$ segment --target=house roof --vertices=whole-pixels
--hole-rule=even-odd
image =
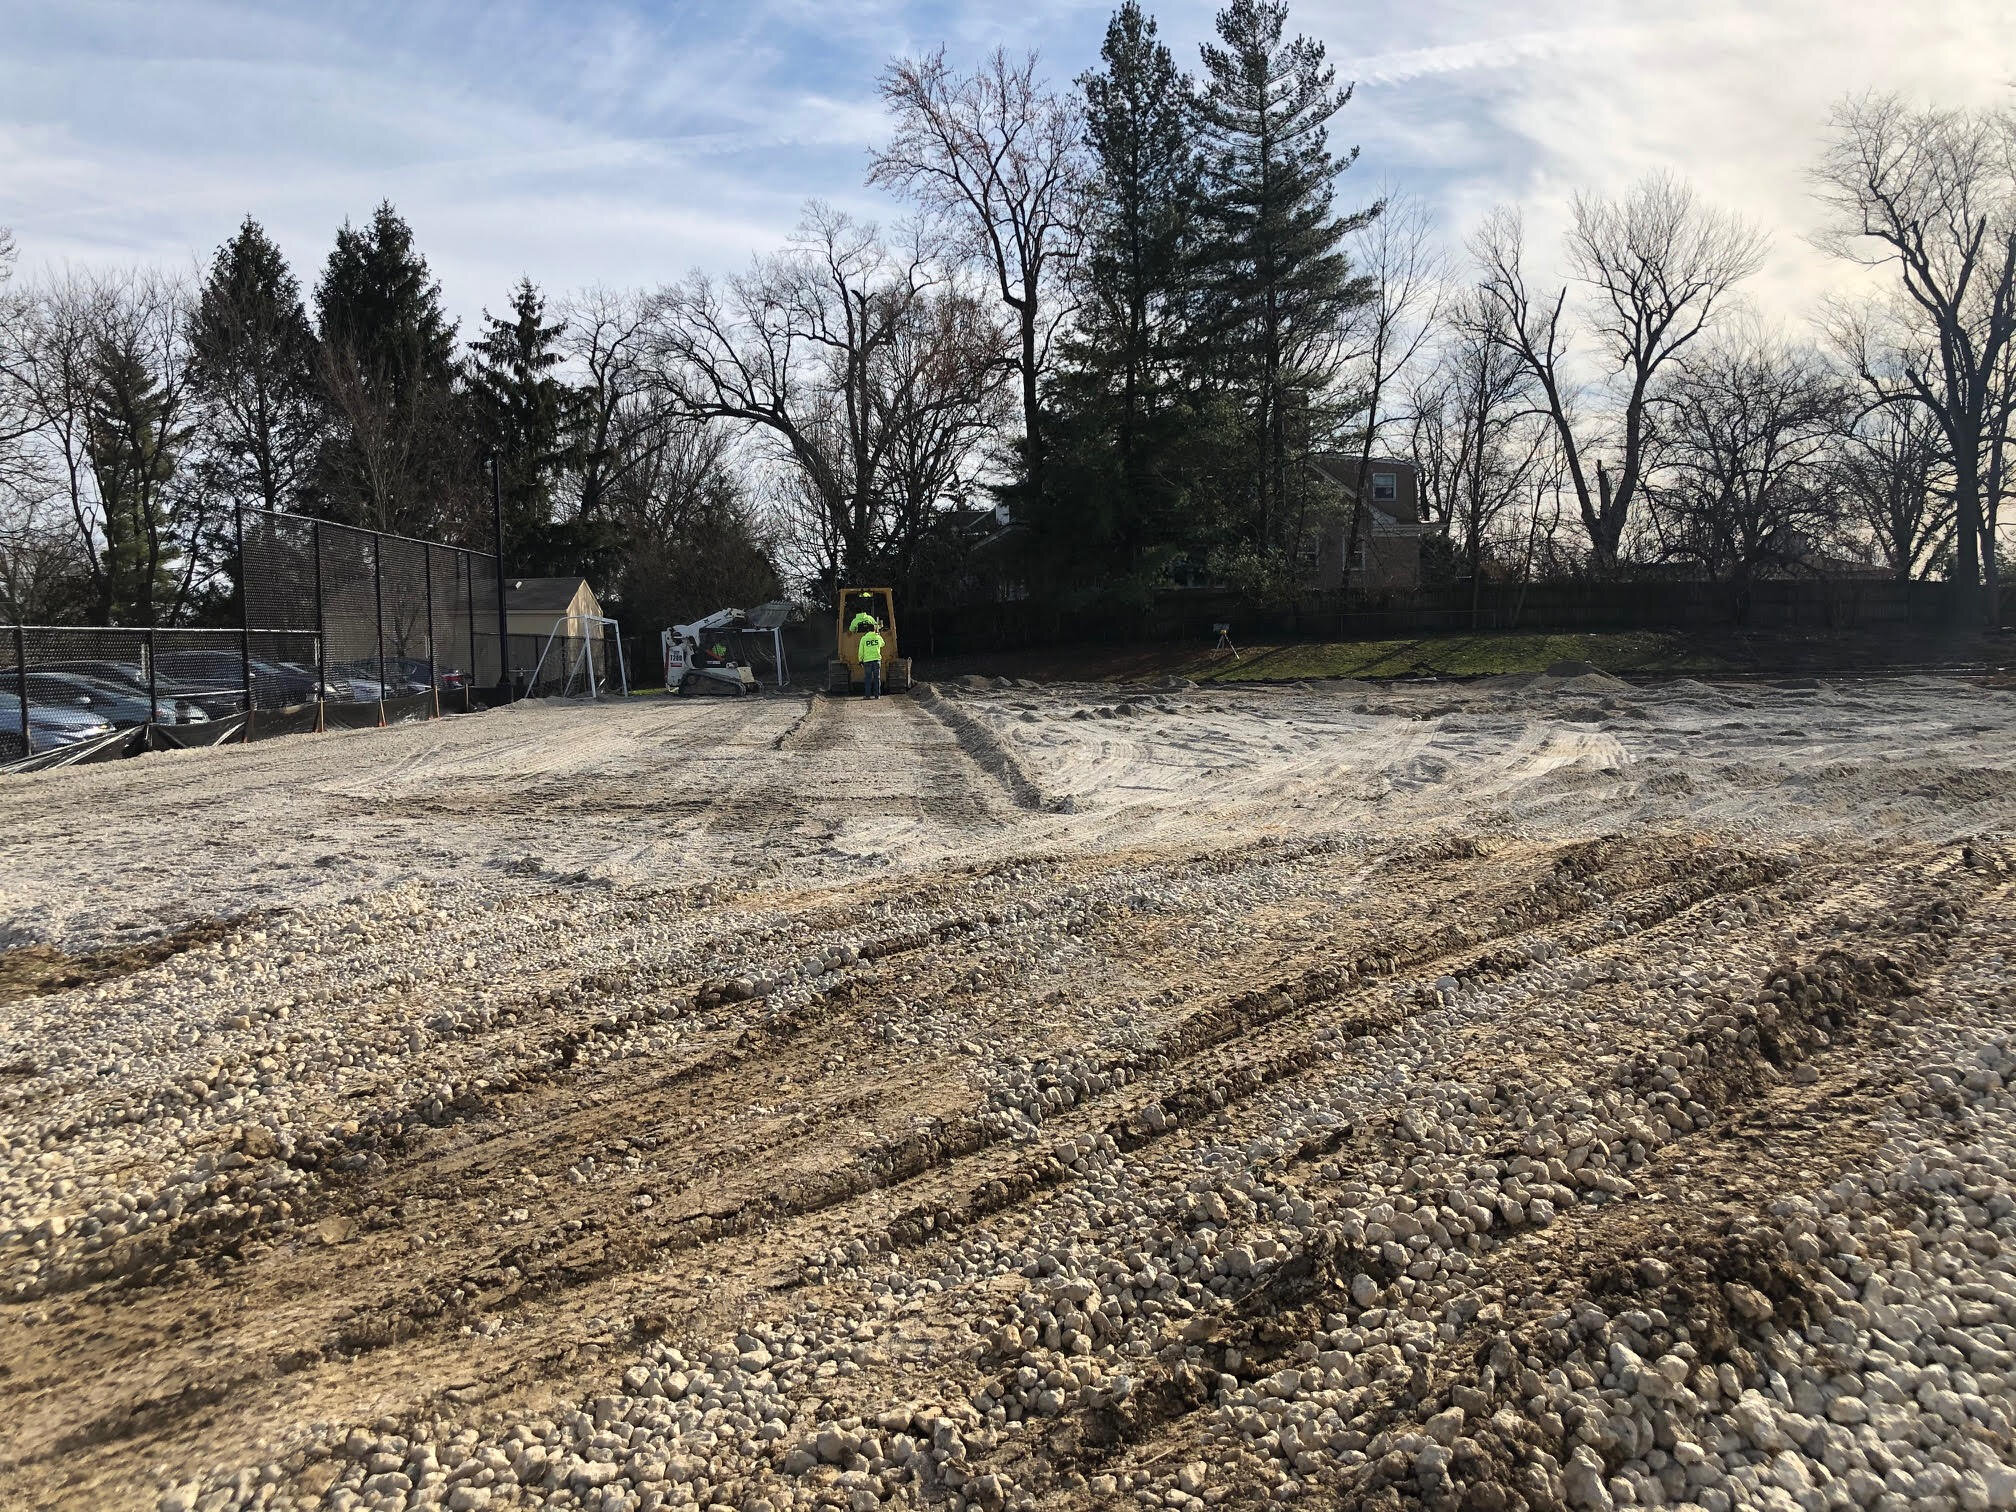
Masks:
[[[1309,459],[1311,465],[1333,482],[1343,486],[1350,486],[1357,477],[1359,460],[1356,456],[1334,453],[1313,454]],[[1412,463],[1403,459],[1375,456],[1368,460],[1372,468],[1411,472],[1415,469]]]
[[[506,612],[541,613],[558,613],[569,608],[586,583],[584,577],[531,577],[506,579]]]
[[[1399,514],[1368,499],[1361,506],[1370,528],[1376,536],[1421,534],[1424,528],[1421,522],[1403,519]],[[1330,453],[1312,455],[1310,464],[1337,487],[1348,489],[1354,487],[1360,460],[1354,456]],[[1401,459],[1375,456],[1369,459],[1371,468],[1409,473],[1414,471],[1414,463]]]

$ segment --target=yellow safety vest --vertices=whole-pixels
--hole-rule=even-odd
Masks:
[[[882,658],[884,645],[883,637],[877,631],[871,631],[861,636],[858,648],[858,653],[862,661],[879,663]]]

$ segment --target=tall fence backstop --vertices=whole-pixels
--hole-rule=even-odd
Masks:
[[[546,690],[519,685],[531,662],[513,662],[515,636],[500,639],[498,563],[492,554],[290,515],[245,510],[238,528],[240,625],[230,628],[0,626],[0,764],[44,765],[311,730],[382,725],[470,710],[495,699]]]

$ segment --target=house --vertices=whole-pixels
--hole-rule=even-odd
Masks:
[[[980,507],[958,506],[941,511],[932,526],[957,572],[954,602],[1008,602],[1026,598],[1028,593],[1014,546],[1027,527],[1014,520],[1006,503]]]
[[[1350,585],[1355,589],[1417,589],[1421,583],[1421,545],[1428,528],[1421,518],[1419,472],[1412,462],[1375,456],[1369,463],[1370,486],[1363,507]],[[1349,514],[1344,514],[1326,530],[1318,546],[1314,586],[1323,591],[1336,591],[1343,585],[1343,558],[1349,539]],[[1346,502],[1358,494],[1359,457],[1333,453],[1315,455],[1309,460],[1318,475],[1337,487]]]
[[[599,601],[583,577],[507,578],[505,601],[507,628],[509,635],[535,637],[542,643],[562,620],[567,622],[560,632],[564,636],[601,639],[603,627],[594,621],[603,616]]]

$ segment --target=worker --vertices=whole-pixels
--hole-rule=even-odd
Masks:
[[[881,628],[879,620],[865,605],[852,618],[849,623],[849,633],[857,634],[870,629],[877,630]]]
[[[881,689],[881,664],[884,646],[884,640],[878,629],[871,628],[861,635],[858,645],[858,653],[863,667],[864,687],[864,697],[870,699],[879,698]]]

